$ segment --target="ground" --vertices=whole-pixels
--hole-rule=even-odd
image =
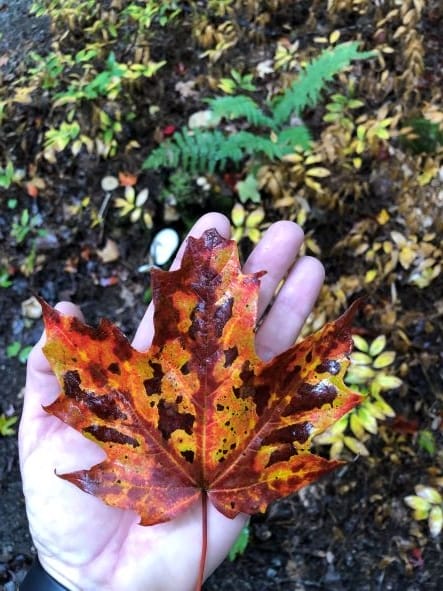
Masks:
[[[345,455],[346,462],[339,470],[297,494],[273,504],[265,514],[251,518],[250,543],[242,556],[224,562],[205,584],[205,591],[321,590],[326,591],[436,591],[443,588],[441,536],[431,537],[424,522],[415,522],[403,499],[414,492],[414,486],[441,474],[441,452],[430,453],[416,444],[419,430],[433,431],[437,449],[441,449],[443,310],[442,302],[443,280],[441,275],[423,290],[407,283],[404,269],[397,270],[399,292],[393,326],[386,328],[393,283],[381,282],[376,288],[362,283],[352,293],[368,298],[364,314],[358,320],[361,333],[370,338],[387,331],[397,352],[397,368],[404,381],[400,390],[386,395],[397,416],[381,424],[377,435],[367,440],[368,457]],[[48,188],[44,204],[30,198],[18,184],[1,194],[0,239],[5,249],[0,268],[7,264],[13,280],[8,288],[0,288],[0,413],[20,414],[26,367],[17,357],[7,355],[7,346],[18,340],[22,347],[34,344],[42,331],[41,321],[24,317],[21,304],[35,292],[51,303],[68,299],[80,305],[90,324],[102,317],[111,318],[130,337],[142,317],[149,294],[149,278],[141,268],[148,258],[151,235],[136,226],[111,216],[102,228],[93,228],[84,212],[74,216],[66,205],[78,204],[88,191],[97,210],[103,202],[100,179],[123,168],[137,171],[142,157],[123,155],[113,170],[106,159],[84,156],[74,161],[64,154],[57,165],[37,159]],[[383,208],[389,209],[402,183],[383,174],[381,153],[376,178],[367,171],[369,197],[355,202],[348,196],[340,207],[324,208],[321,199],[314,204],[304,231],[313,238],[326,268],[328,290],[335,291],[341,276],[352,273],[363,278],[367,270],[364,263],[336,245],[362,220],[375,220]],[[0,435],[0,588],[11,591],[14,581],[20,581],[34,557],[21,488],[16,437]],[[47,20],[28,16],[29,2],[19,0],[0,4],[0,61],[3,55],[1,83],[13,82],[21,66],[21,52],[47,51],[51,38]],[[27,244],[12,240],[9,229],[15,212],[5,206],[7,198],[28,204],[31,213],[42,217],[46,235],[35,237],[36,257],[32,274],[22,270]],[[178,65],[150,88],[152,103],[167,102],[168,108],[155,127],[184,124],[189,114],[202,107],[198,98],[178,99],[172,88],[181,76]],[[437,3],[429,2],[421,25],[427,45],[425,74],[420,79],[422,87],[438,85],[443,19]],[[21,127],[23,135],[18,139],[13,122],[0,128],[0,154],[16,151],[16,166],[28,167],[27,150],[33,151],[39,135],[34,127]],[[265,31],[271,41],[282,35],[281,25],[289,19],[295,27],[306,22],[309,3],[301,2],[295,7],[282,10]],[[180,44],[168,44],[167,60],[178,60],[197,77],[203,67],[192,43],[180,54]],[[169,224],[182,233],[193,219],[213,205],[204,200],[192,204]],[[96,254],[110,236],[119,246],[119,259],[106,263]],[[238,67],[249,60],[254,66],[261,60],[244,46],[232,56]],[[229,215],[232,203],[225,185],[216,198],[217,208]],[[441,230],[442,210],[431,207],[431,230]],[[163,206],[158,204],[153,209],[154,228],[165,225]],[[146,182],[154,194],[160,176],[140,173],[141,183]],[[282,217],[281,209],[271,207],[269,195],[266,204],[269,221]],[[370,21],[348,17],[349,30],[356,26],[371,28]],[[30,106],[33,125],[40,111],[48,114],[47,104]],[[320,129],[321,121],[314,111],[307,116],[314,130]],[[153,135],[152,124],[139,133]],[[154,57],[158,59],[160,44],[153,46]]]

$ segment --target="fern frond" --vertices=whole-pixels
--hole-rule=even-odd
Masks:
[[[295,147],[299,147],[303,150],[307,150],[311,147],[312,137],[308,129],[305,125],[300,125],[293,127],[287,128],[282,131],[278,134],[277,141],[278,145],[284,146],[290,148],[290,151],[285,153],[289,153],[293,151]]]
[[[273,111],[274,115],[274,124],[281,127],[294,112],[298,116],[306,107],[315,105],[318,101],[320,93],[331,79],[350,64],[352,60],[369,58],[374,56],[375,52],[358,52],[358,42],[342,43],[331,49],[325,50],[320,56],[309,63],[292,85],[277,102]]]
[[[206,101],[215,115],[229,120],[241,118],[245,118],[249,123],[255,126],[260,126],[274,128],[274,120],[270,117],[266,116],[254,100],[248,96],[244,95],[238,95],[234,96],[226,96],[209,99]]]

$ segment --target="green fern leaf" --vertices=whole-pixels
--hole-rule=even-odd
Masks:
[[[277,143],[282,146],[286,146],[291,149],[286,153],[291,153],[295,147],[299,147],[303,150],[309,150],[312,140],[311,134],[308,129],[305,125],[300,125],[284,129],[284,130],[279,133],[277,139]]]
[[[233,119],[244,118],[250,123],[255,126],[260,126],[274,128],[274,120],[270,117],[266,116],[254,100],[246,95],[237,95],[235,96],[218,97],[206,101],[215,115],[219,117],[231,120]]]
[[[342,43],[331,49],[326,50],[306,67],[292,85],[278,101],[274,109],[274,125],[281,127],[293,113],[299,116],[304,109],[317,103],[321,92],[325,87],[326,83],[350,64],[352,60],[374,57],[375,52],[358,52],[358,42]]]

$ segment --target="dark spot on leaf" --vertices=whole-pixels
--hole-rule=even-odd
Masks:
[[[319,373],[329,373],[333,375],[337,375],[340,371],[341,366],[339,362],[335,360],[325,360],[325,361],[316,366],[315,371]]]
[[[189,435],[191,435],[193,431],[193,425],[195,418],[191,413],[181,413],[179,412],[175,403],[170,403],[160,400],[158,407],[159,416],[158,427],[165,439],[169,439],[172,433],[178,429],[182,429]]]
[[[224,410],[224,406],[218,403],[216,406],[217,411],[222,411]]]
[[[111,363],[108,367],[108,371],[116,375],[120,375],[121,372],[119,364],[114,362],[115,363]]]
[[[183,397],[182,395],[178,395],[176,398],[175,402],[177,405],[181,403],[183,401]]]
[[[266,468],[278,462],[284,462],[289,460],[292,456],[297,454],[296,448],[290,443],[288,444],[284,444],[274,451],[272,453],[270,456]],[[278,479],[278,477],[275,478]]]
[[[225,300],[221,305],[216,308],[213,321],[214,325],[215,336],[219,339],[222,335],[225,325],[232,316],[232,309],[234,300],[233,296]]]
[[[261,416],[263,412],[267,407],[271,391],[269,387],[264,385],[260,385],[255,388],[254,397],[254,402],[256,406],[256,411],[258,416]]]
[[[337,388],[325,380],[316,384],[302,383],[298,390],[281,416],[289,416],[301,411],[310,410],[316,408],[320,408],[325,404],[332,404],[337,395]]]
[[[87,369],[90,374],[92,379],[97,387],[101,388],[107,384],[107,377],[105,373],[100,365],[93,362],[88,364]]]
[[[235,346],[230,348],[223,351],[225,358],[224,367],[227,368],[231,367],[231,366],[235,360],[238,356],[238,350],[237,346]]]
[[[312,429],[312,424],[309,422],[304,422],[293,425],[291,425],[278,429],[266,437],[263,441],[263,445],[270,445],[278,443],[283,443],[285,444],[294,442],[305,443],[309,437]]]
[[[85,404],[96,416],[104,420],[109,420],[126,419],[127,415],[118,408],[116,401],[112,399],[110,395],[105,395],[99,396],[85,390],[80,387],[80,377],[78,371],[67,371],[63,379],[64,387],[64,391],[67,396]]]
[[[305,358],[307,363],[310,363],[312,360],[313,355],[312,350],[307,353],[306,358]]]
[[[123,334],[119,331],[114,328],[113,332],[113,336],[116,343],[113,348],[113,352],[122,362],[127,361],[131,358],[133,354],[133,350],[129,342]]]
[[[235,507],[235,502],[231,501],[230,504],[231,508],[234,509]]]
[[[230,449],[233,450],[236,448],[236,443],[232,443],[230,446]]]
[[[194,460],[194,452],[191,450],[185,450],[187,451],[182,451],[181,454],[185,459],[188,462],[192,464]]]
[[[190,372],[189,363],[187,362],[185,362],[180,368],[181,373],[184,375],[188,375]]]
[[[299,365],[295,365],[292,370],[293,373],[299,373],[301,370],[301,366]]]
[[[108,443],[128,444],[135,448],[139,446],[139,444],[137,440],[115,429],[98,425],[92,425],[82,430],[92,435],[96,440]]]
[[[143,382],[146,392],[148,396],[155,394],[159,394],[161,391],[161,381],[164,375],[162,367],[160,364],[149,360],[149,364],[153,371],[153,377],[145,380]]]

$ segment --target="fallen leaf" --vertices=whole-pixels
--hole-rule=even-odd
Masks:
[[[255,328],[261,272],[250,274],[241,273],[235,241],[224,239],[213,229],[205,232],[200,239],[189,237],[180,270],[167,272],[156,269],[152,271],[155,337],[146,353],[135,350],[117,327],[103,319],[97,328],[89,327],[75,318],[66,317],[42,301],[47,339],[44,352],[63,388],[59,398],[45,409],[101,446],[108,458],[92,468],[58,475],[88,493],[98,496],[109,505],[138,511],[143,525],[159,523],[177,516],[207,495],[220,512],[231,518],[242,512],[250,514],[264,510],[271,501],[295,491],[342,464],[309,453],[310,441],[359,403],[361,397],[347,388],[343,381],[352,344],[350,323],[359,304],[354,304],[344,315],[318,332],[267,362],[262,361],[255,352]]]
[[[127,187],[131,187],[135,185],[136,184],[138,179],[136,175],[126,172],[119,172],[118,174],[118,178],[120,185]]]

